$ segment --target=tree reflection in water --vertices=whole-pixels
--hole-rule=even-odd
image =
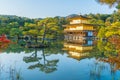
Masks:
[[[57,70],[57,64],[59,60],[57,59],[51,60],[47,60],[46,57],[45,53],[45,49],[42,49],[42,56],[38,57],[37,55],[38,53],[37,52],[37,48],[35,48],[35,52],[30,56],[28,57],[24,57],[23,59],[26,63],[35,62],[37,63],[32,65],[31,65],[27,68],[29,69],[33,69],[38,68],[42,71],[46,73],[55,72],[53,71]],[[42,61],[43,61],[43,62],[42,63]]]
[[[117,69],[120,69],[120,60],[119,62],[120,56],[120,36],[116,36],[113,38],[114,37],[109,38],[109,41],[104,44],[100,44],[104,46],[103,49],[104,49],[104,53],[105,57],[104,58],[100,58],[101,61],[108,62],[113,65],[114,64],[116,68],[114,68],[115,72]],[[100,48],[100,47],[99,46],[99,48]]]
[[[57,59],[50,60],[46,58],[48,57],[52,54],[56,54],[60,53],[62,54],[64,53],[61,48],[62,48],[62,46],[61,42],[51,43],[52,44],[51,47],[43,49],[37,48],[28,48],[24,46],[21,46],[21,45],[23,41],[18,41],[18,43],[13,43],[6,47],[5,46],[5,50],[4,51],[8,53],[19,53],[23,52],[26,53],[30,53],[28,54],[33,53],[29,56],[27,56],[23,57],[23,61],[25,61],[27,63],[31,63],[34,65],[30,65],[28,68],[28,69],[32,69],[39,68],[41,72],[42,71],[46,73],[50,73],[53,72],[57,70],[57,63],[60,61]],[[1,47],[0,49],[2,49]]]
[[[9,44],[10,43],[4,43],[0,42],[0,52],[2,52],[6,50],[8,48]]]
[[[104,72],[107,68],[106,64],[102,62],[100,62],[96,60],[94,63],[95,64],[89,65],[91,66],[90,69],[90,80],[102,80],[100,79],[103,73],[103,70]]]
[[[105,42],[101,41],[97,41],[89,42],[91,44],[87,44],[89,43],[85,41],[85,44],[78,44],[68,43],[70,44],[65,43],[64,46],[65,48],[63,48],[62,43],[58,44],[54,43],[50,43],[53,45],[51,47],[42,49],[35,48],[29,49],[31,48],[25,48],[25,47],[18,44],[12,44],[7,47],[5,51],[8,53],[12,52],[15,53],[19,53],[24,52],[25,54],[28,53],[31,55],[29,57],[28,55],[23,57],[23,61],[27,63],[26,64],[30,63],[30,66],[29,64],[28,69],[36,69],[36,68],[43,72],[47,73],[51,73],[57,70],[57,65],[59,61],[59,59],[54,59],[56,58],[51,59],[50,56],[53,54],[64,54],[65,52],[61,50],[64,49],[64,50],[66,49],[66,51],[69,57],[76,59],[80,61],[85,59],[87,58],[91,59],[95,58],[95,60],[94,64],[90,64],[89,67],[90,80],[100,80],[101,77],[104,73],[104,71],[110,72],[112,77],[113,75],[113,79],[116,72],[116,71],[120,69],[120,54],[119,56],[120,50],[120,39],[118,37],[116,38],[113,39],[115,40],[109,39],[110,40]]]
[[[102,65],[106,68],[103,68],[102,70],[102,68],[97,68],[100,69],[101,72],[103,69],[107,69],[105,70],[108,70],[108,73],[109,72],[110,72],[113,80],[117,80],[115,79],[115,75],[118,69],[119,71],[120,69],[120,36],[113,35],[113,36],[109,38],[107,42],[98,41],[97,45],[99,50],[100,51],[96,53],[99,54],[97,53],[101,54],[97,57],[96,57],[98,61],[98,62],[102,62],[104,64]],[[109,63],[110,67],[110,70],[109,70],[108,69],[108,66],[107,66],[105,67],[105,62],[106,63]],[[99,56],[102,55],[102,57]]]
[[[68,55],[71,57],[76,59],[80,61],[84,59],[82,58],[88,58],[90,59],[95,58],[95,63],[94,61],[92,65],[91,63],[88,67],[90,67],[90,72],[89,70],[90,74],[89,72],[90,76],[90,80],[101,80],[101,79],[104,73],[105,74],[107,72],[109,72],[110,73],[113,80],[115,80],[116,71],[119,70],[120,70],[120,37],[119,36],[115,37],[114,38],[112,37],[107,40],[109,41],[101,41],[103,40],[94,41],[92,42],[96,44],[94,44],[88,45],[87,40],[86,43],[79,44],[66,42],[64,44],[64,49],[67,50]],[[120,77],[118,78],[119,80],[120,78]]]

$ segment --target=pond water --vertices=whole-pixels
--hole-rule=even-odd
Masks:
[[[120,80],[120,59],[118,54],[117,51],[119,50],[114,47],[116,46],[109,42],[95,41],[90,41],[88,40],[87,42],[76,44],[65,42],[59,42],[53,43],[53,46],[43,49],[32,48],[28,48],[21,46],[18,44],[11,44],[6,48],[3,49],[0,54],[0,80]]]

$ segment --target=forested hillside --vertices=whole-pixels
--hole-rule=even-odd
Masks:
[[[58,17],[58,16],[53,18],[49,17],[51,18],[43,18],[45,19],[40,18],[36,19],[32,19],[24,17],[20,17],[12,15],[0,15],[0,35],[5,34],[8,36],[12,36],[17,37],[28,35],[34,37],[36,37],[41,36],[45,38],[45,37],[50,38],[55,38],[59,37],[63,35],[62,30],[63,32],[63,28],[62,25],[64,25],[68,23],[65,17]]]
[[[76,16],[76,14],[72,14],[70,15],[65,17],[61,17],[59,16],[46,18],[42,19],[43,18],[32,19],[24,17],[21,17],[13,15],[0,15],[0,35],[5,34],[8,36],[11,36],[18,37],[27,35],[35,37],[41,36],[41,38],[55,38],[62,37],[63,35],[63,26],[61,25],[65,25],[69,23],[68,18]],[[85,14],[84,16],[91,18],[90,23],[98,25],[97,27],[98,33],[98,37],[109,37],[114,34],[120,35],[120,31],[116,31],[116,29],[119,29],[120,25],[120,8],[119,4],[116,8],[118,9],[111,14]]]
[[[118,10],[113,12],[113,14],[87,14],[86,16],[91,18],[90,22],[93,24],[95,24],[99,25],[97,29],[98,29],[98,37],[101,38],[105,38],[103,37],[107,38],[112,37],[114,35],[120,35],[120,30],[119,32],[120,28],[120,9],[118,9]]]

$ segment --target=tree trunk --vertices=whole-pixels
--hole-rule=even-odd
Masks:
[[[17,42],[16,40],[17,44],[19,40],[19,35],[17,35]]]
[[[46,37],[46,25],[44,31],[44,32],[42,40],[42,43],[43,45]]]
[[[35,38],[35,42],[38,43],[38,39],[36,35]]]
[[[43,58],[44,62],[44,66],[45,65],[45,61],[46,61],[44,49],[42,49]]]
[[[37,58],[37,48],[35,48],[35,58]]]

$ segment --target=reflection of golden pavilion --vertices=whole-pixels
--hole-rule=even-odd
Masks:
[[[90,24],[89,24],[88,20],[90,19],[85,17],[84,17],[80,15],[81,16],[77,16],[69,19],[70,20],[70,24],[68,26],[67,24],[64,30],[64,32],[65,40],[69,42],[74,42],[81,43],[81,41],[85,40],[83,39],[87,39],[87,38],[96,36],[96,33],[94,25]]]
[[[64,43],[64,50],[68,51],[69,57],[70,57],[80,60],[80,59],[85,57],[89,55],[89,50],[90,52],[93,48],[93,46],[91,45],[89,45],[77,44],[69,43]]]
[[[92,50],[93,46],[85,46],[78,44],[66,43],[64,43],[64,48],[65,46],[66,50],[71,50],[81,52]]]

